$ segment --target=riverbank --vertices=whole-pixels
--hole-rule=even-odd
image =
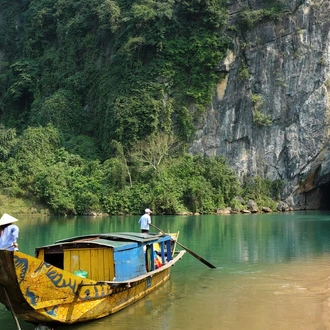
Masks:
[[[14,215],[32,215],[36,214],[45,215],[51,215],[52,213],[49,208],[45,205],[41,203],[37,200],[30,198],[22,198],[12,197],[0,194],[0,214],[7,213]],[[217,209],[214,213],[207,213],[210,214],[247,214],[260,213],[283,212],[293,211],[295,210],[285,203],[283,202],[276,203],[276,207],[271,208],[267,206],[259,206],[255,201],[251,200],[246,202],[240,199],[240,203],[233,207],[228,206],[221,209]],[[96,216],[102,216],[109,215],[108,213],[92,211],[79,215]],[[200,212],[194,212],[186,211],[173,214],[174,215],[200,215]],[[120,213],[119,215],[131,215],[133,214],[128,214]]]
[[[7,213],[14,215],[34,215],[38,214],[43,215],[51,215],[51,211],[43,204],[33,199],[19,198],[11,197],[4,195],[0,195],[0,214]],[[252,199],[247,202],[242,202],[241,207],[226,207],[222,209],[219,209],[215,212],[209,214],[244,214],[263,213],[280,212],[295,211],[284,202],[279,202],[274,210],[268,207],[263,206],[263,207],[258,206]],[[95,216],[101,216],[108,215],[107,213],[97,212],[90,212],[82,215]],[[187,212],[176,213],[175,215],[201,215],[197,212],[191,212],[187,211]],[[118,214],[121,215],[131,215],[129,214]]]
[[[0,214],[7,213],[14,215],[23,215],[21,214],[28,215],[39,214],[50,215],[49,209],[40,203],[34,200],[30,199],[10,197],[5,195],[0,194]]]

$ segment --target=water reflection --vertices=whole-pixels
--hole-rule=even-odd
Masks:
[[[188,254],[173,268],[171,280],[154,293],[132,306],[112,316],[90,323],[58,328],[62,329],[85,329],[102,330],[111,328],[122,329],[222,329],[264,330],[271,329],[330,329],[329,311],[330,241],[330,217],[329,213],[313,212],[297,212],[285,214],[211,216],[188,216],[184,217],[152,216],[155,225],[165,231],[180,231],[179,241],[219,268],[211,270],[198,260]],[[34,253],[35,245],[45,245],[62,238],[90,233],[121,231],[139,231],[138,216],[133,217],[105,217],[101,218],[85,217],[28,217],[20,220],[20,248],[22,252]],[[14,330],[15,327],[9,313],[0,306],[0,322],[7,322],[6,330]],[[22,322],[22,330],[30,330],[34,327]]]

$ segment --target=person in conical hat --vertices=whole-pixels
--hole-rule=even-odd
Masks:
[[[17,241],[19,234],[19,229],[17,225],[13,223],[19,220],[17,219],[12,216],[8,214],[4,213],[0,219],[0,250],[18,250],[18,246]]]

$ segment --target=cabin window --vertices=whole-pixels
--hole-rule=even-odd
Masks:
[[[64,265],[63,257],[63,253],[54,253],[48,254],[46,253],[44,257],[44,261],[58,268],[63,269]]]

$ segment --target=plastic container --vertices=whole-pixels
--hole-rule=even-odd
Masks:
[[[78,276],[83,278],[87,278],[88,274],[88,272],[83,270],[76,270],[78,271],[74,271],[74,274]]]

